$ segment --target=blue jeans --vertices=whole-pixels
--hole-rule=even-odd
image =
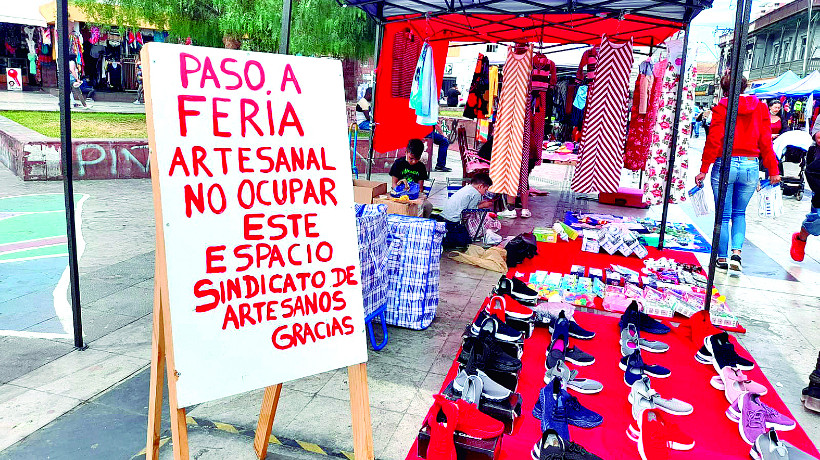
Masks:
[[[693,121],[692,124],[692,132],[694,136],[695,137],[699,137],[700,129],[700,123],[702,122],[697,121]]]
[[[729,176],[722,218],[722,222],[718,252],[720,258],[727,258],[730,239],[732,250],[741,250],[744,242],[746,229],[746,209],[750,200],[756,189],[759,177],[759,166],[757,158],[745,157],[731,157]],[[716,204],[715,209],[719,208],[718,198],[719,192],[719,179],[722,160],[720,157],[713,165],[711,173],[711,182]]]
[[[450,143],[446,137],[438,133],[434,129],[431,133],[424,137],[427,138],[431,138],[435,144],[439,146],[436,164],[436,168],[441,168],[446,166],[447,154]]]

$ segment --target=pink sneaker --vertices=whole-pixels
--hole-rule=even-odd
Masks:
[[[722,368],[719,376],[724,386],[725,397],[729,403],[734,403],[743,393],[740,384],[740,380],[736,373],[736,369],[727,366]]]
[[[756,382],[752,381],[741,371],[733,368],[733,371],[736,373],[737,381],[740,385],[742,391],[755,393],[761,395],[761,396],[767,394],[768,390],[765,386]],[[721,391],[725,390],[725,386],[721,377],[719,376],[713,376],[710,381],[710,385],[714,388]]]

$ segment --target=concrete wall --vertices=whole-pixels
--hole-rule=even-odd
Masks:
[[[146,139],[74,139],[72,143],[73,177],[77,179],[129,179],[150,177],[149,156],[148,143]],[[0,162],[23,180],[62,180],[61,151],[60,139],[49,138],[0,116]]]

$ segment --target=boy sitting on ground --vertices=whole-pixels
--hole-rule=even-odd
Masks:
[[[392,179],[392,186],[394,190],[401,180],[405,180],[408,184],[414,182],[418,183],[420,192],[423,193],[424,189],[424,182],[429,176],[426,166],[420,160],[424,151],[425,146],[424,142],[419,139],[411,139],[408,143],[405,157],[397,159],[392,166],[389,173]],[[422,217],[428,218],[432,211],[432,205],[429,201],[425,200],[423,206],[423,210]]]
[[[493,205],[491,201],[482,199],[493,182],[487,173],[479,173],[472,177],[469,185],[464,186],[447,199],[441,214],[438,218],[446,224],[447,232],[442,243],[445,248],[455,247],[459,248],[468,246],[471,242],[471,238],[467,229],[461,222],[462,212],[467,209],[489,208]]]

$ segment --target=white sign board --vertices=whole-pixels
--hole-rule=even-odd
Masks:
[[[347,129],[341,62],[334,60],[153,43],[148,45],[150,94],[162,212],[170,312],[179,406],[183,407],[367,361],[367,355]]]
[[[21,69],[19,68],[6,68],[6,74],[7,90],[12,91],[22,91],[23,89]]]

